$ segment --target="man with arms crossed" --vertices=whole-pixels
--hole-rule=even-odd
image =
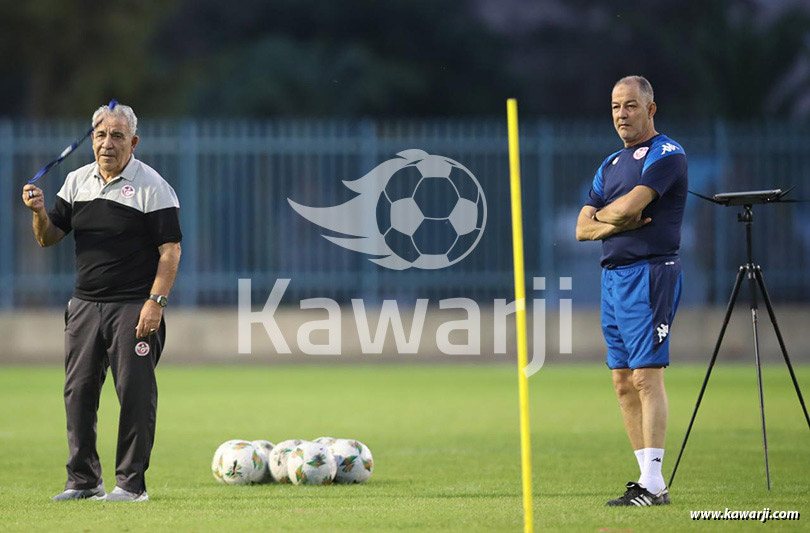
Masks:
[[[53,497],[55,501],[87,498],[114,501],[147,501],[145,478],[154,439],[157,402],[155,371],[165,340],[164,308],[176,276],[180,255],[181,234],[178,216],[179,203],[172,187],[155,171],[135,158],[133,154],[138,141],[136,116],[129,106],[119,105],[111,110],[104,105],[93,114],[92,124],[103,118],[92,134],[95,162],[69,173],[49,213],[46,209],[42,190],[30,184],[23,188],[23,203],[33,211],[33,231],[40,246],[53,246],[74,230],[77,277],[74,292],[65,313],[65,400],[69,453],[65,491]],[[105,495],[96,445],[96,426],[99,397],[108,366],[112,371],[120,407],[115,490]]]
[[[653,118],[657,109],[650,83],[641,76],[628,76],[618,81],[612,90],[612,113],[614,126],[625,147],[610,155],[597,170],[588,198],[578,217],[576,235],[579,241],[602,240],[602,262],[601,323],[607,347],[607,365],[611,370],[626,429],[641,472],[638,482],[627,482],[625,495],[607,502],[609,506],[644,506],[670,504],[670,499],[661,470],[663,458],[667,417],[667,400],[664,384],[664,369],[669,363],[669,344],[670,330],[681,294],[682,276],[678,256],[681,226],[688,188],[686,153],[679,144],[655,130]]]

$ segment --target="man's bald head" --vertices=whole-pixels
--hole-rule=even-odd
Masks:
[[[614,88],[622,84],[633,84],[637,86],[641,97],[645,99],[645,104],[648,105],[654,101],[654,94],[653,89],[649,81],[645,77],[637,75],[632,75],[621,78],[614,84]]]

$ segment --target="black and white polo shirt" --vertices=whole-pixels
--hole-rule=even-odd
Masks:
[[[102,302],[147,299],[156,274],[159,256],[158,247],[166,242],[180,242],[182,238],[179,222],[179,202],[173,189],[156,171],[133,156],[121,174],[105,184],[95,163],[84,166],[68,174],[49,214],[52,223],[67,234],[74,230],[77,275],[74,296],[85,300]]]

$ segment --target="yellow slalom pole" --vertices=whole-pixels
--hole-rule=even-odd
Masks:
[[[507,105],[512,218],[513,255],[515,288],[519,394],[521,457],[522,482],[524,517],[524,533],[533,533],[533,513],[529,404],[528,378],[523,370],[528,364],[524,262],[522,216],[518,129],[517,101],[509,98]]]

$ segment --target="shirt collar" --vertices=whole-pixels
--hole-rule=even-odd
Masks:
[[[624,148],[624,150],[634,150],[643,147],[650,147],[656,139],[662,135],[661,133],[658,133],[646,141],[637,144],[629,147]]]
[[[132,182],[137,172],[137,165],[134,163],[137,161],[132,154],[127,164],[119,175],[110,180],[111,182],[120,177],[126,180]],[[93,176],[103,179],[99,171],[98,163],[96,162],[93,168]]]

